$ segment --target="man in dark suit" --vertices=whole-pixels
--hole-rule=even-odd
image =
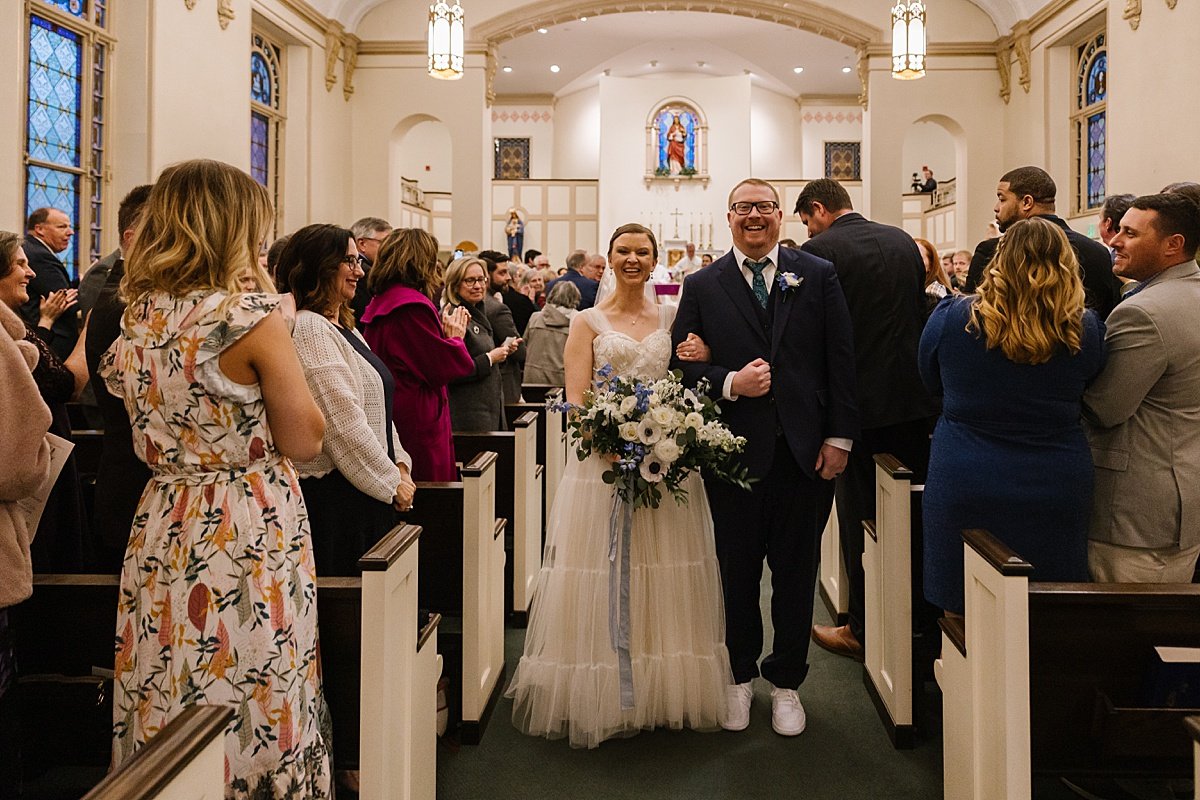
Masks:
[[[936,415],[936,404],[922,385],[917,366],[917,349],[925,319],[924,262],[914,239],[901,229],[873,222],[853,211],[849,194],[836,180],[820,178],[805,185],[794,208],[812,237],[800,249],[834,263],[853,320],[855,361],[862,434],[855,442],[845,471],[837,482],[836,495],[841,547],[848,578],[849,600],[847,626],[813,626],[813,641],[832,652],[862,661],[864,632],[863,520],[875,518],[875,454],[892,453],[914,472],[915,482],[923,482],[929,459],[929,437]]]
[[[1062,219],[1055,214],[1056,185],[1048,173],[1038,167],[1024,166],[1010,171],[1001,177],[997,189],[997,201],[994,211],[1001,234],[1016,221],[1036,216],[1047,219],[1063,229],[1079,261],[1085,293],[1085,305],[1094,310],[1103,321],[1121,298],[1121,283],[1113,274],[1111,254],[1103,245],[1075,231]],[[985,267],[995,253],[999,239],[985,239],[977,245],[970,266],[965,290],[969,293],[982,281]]]
[[[393,229],[389,222],[379,217],[365,217],[354,222],[350,229],[359,252],[361,265],[364,271],[364,276],[358,283],[355,296],[351,303],[351,308],[356,321],[360,320],[372,296],[369,290],[366,278],[369,273],[383,241],[390,235]]]
[[[510,339],[516,339],[519,343],[516,349],[501,365],[503,395],[505,404],[521,402],[520,396],[526,352],[523,337],[529,319],[537,309],[531,300],[513,289],[507,256],[495,250],[480,251],[479,257],[486,263],[488,275],[488,291],[485,300],[485,312],[492,326],[496,345],[500,346]]]
[[[585,251],[577,250],[569,255],[566,262],[567,271],[546,287],[547,294],[555,283],[562,281],[573,283],[579,289],[581,297],[578,309],[583,310],[594,306],[596,295],[600,282],[584,275],[583,270],[588,262],[588,256]]]
[[[760,674],[772,684],[772,726],[781,735],[797,735],[805,729],[805,713],[796,691],[808,673],[807,659],[820,538],[832,504],[834,479],[844,468],[851,440],[858,436],[858,415],[855,400],[851,319],[833,266],[823,259],[777,245],[782,217],[777,190],[765,181],[750,178],[738,184],[729,196],[727,217],[734,249],[708,267],[686,277],[672,336],[676,354],[671,367],[683,370],[687,384],[707,378],[711,395],[722,400],[723,421],[748,443],[739,460],[755,481],[749,491],[718,480],[706,480],[725,599],[726,635],[734,682],[727,690],[727,730],[743,730],[749,723],[752,679]],[[772,652],[758,666],[763,647],[760,588],[764,557],[772,570]],[[712,350],[708,363],[680,361],[695,344],[693,335],[701,338]]]
[[[57,254],[67,250],[74,232],[70,219],[63,211],[51,208],[38,208],[30,214],[23,249],[35,276],[28,284],[29,301],[21,307],[21,314],[31,326],[37,326],[41,317],[41,302],[55,292],[73,293],[70,274]],[[73,303],[55,319],[50,329],[49,347],[64,361],[71,353],[78,337],[78,315]]]

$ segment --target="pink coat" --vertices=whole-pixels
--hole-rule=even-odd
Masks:
[[[474,362],[461,339],[447,337],[443,334],[437,310],[429,298],[415,289],[393,285],[371,300],[363,315],[364,337],[373,350],[388,367],[394,377],[393,420],[402,444],[413,460],[412,477],[418,481],[457,481],[457,475],[447,392],[448,382],[474,372]]]

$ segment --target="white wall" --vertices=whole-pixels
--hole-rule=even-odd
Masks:
[[[23,62],[27,49],[27,31],[23,4],[16,2],[0,3],[0,73],[10,77],[0,82],[0,229],[20,233],[24,231],[24,170],[22,159],[24,140],[25,112],[23,105],[28,75],[26,66]]]
[[[750,175],[751,157],[751,85],[749,76],[710,78],[682,75],[650,79],[601,77],[599,90],[601,131],[599,233],[602,240],[619,224],[636,220],[651,224],[656,232],[661,228],[665,238],[673,238],[677,219],[668,215],[679,210],[679,236],[687,238],[689,225],[698,226],[714,220],[714,246],[726,249],[731,242],[724,221],[724,199],[734,183]],[[646,172],[646,121],[661,102],[670,97],[684,97],[696,104],[709,121],[708,166],[711,182],[707,188],[695,181],[682,180],[678,186],[670,182],[656,182],[647,187],[643,180]]]
[[[935,179],[945,181],[955,177],[956,159],[955,141],[948,131],[940,125],[932,122],[916,122],[910,126],[904,136],[901,169],[896,178],[896,184],[901,192],[911,192],[912,172],[920,174],[921,166],[928,166],[933,172]],[[881,177],[876,173],[875,178]]]
[[[406,133],[392,141],[390,161],[403,177],[417,181],[422,191],[452,192],[452,142],[449,129],[444,123],[434,120],[426,120],[413,125]],[[392,172],[392,181],[396,180],[395,168]]]
[[[534,180],[551,178],[553,173],[554,129],[554,104],[549,101],[542,103],[510,102],[500,95],[490,111],[492,138],[528,138],[530,142],[530,165],[529,178]]]
[[[558,179],[597,179],[600,175],[601,110],[599,86],[593,86],[556,99],[553,135],[552,177]]]
[[[847,98],[844,102],[814,101],[802,101],[799,109],[802,162],[800,166],[801,174],[795,177],[810,179],[825,177],[824,146],[826,142],[861,142],[863,138],[863,111],[856,98]]]
[[[767,178],[803,178],[803,151],[801,131],[801,112],[796,100],[761,87],[751,85],[751,174]]]

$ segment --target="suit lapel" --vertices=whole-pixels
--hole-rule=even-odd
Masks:
[[[802,286],[786,291],[781,286],[780,275],[785,272],[796,272],[782,255],[785,248],[780,247],[780,262],[776,267],[776,285],[771,292],[771,300],[774,304],[774,310],[772,326],[772,337],[770,353],[770,360],[773,364],[792,308],[796,302],[795,294],[802,290]]]
[[[770,344],[767,340],[757,313],[751,304],[750,295],[745,284],[745,279],[731,254],[721,268],[718,280],[734,305],[750,327],[764,344]]]

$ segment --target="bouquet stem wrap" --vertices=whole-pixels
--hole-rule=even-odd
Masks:
[[[622,498],[619,492],[614,492],[613,505],[610,515],[609,572],[609,624],[611,645],[618,657],[621,710],[633,709],[635,702],[630,650],[630,556],[631,534],[634,506]]]

